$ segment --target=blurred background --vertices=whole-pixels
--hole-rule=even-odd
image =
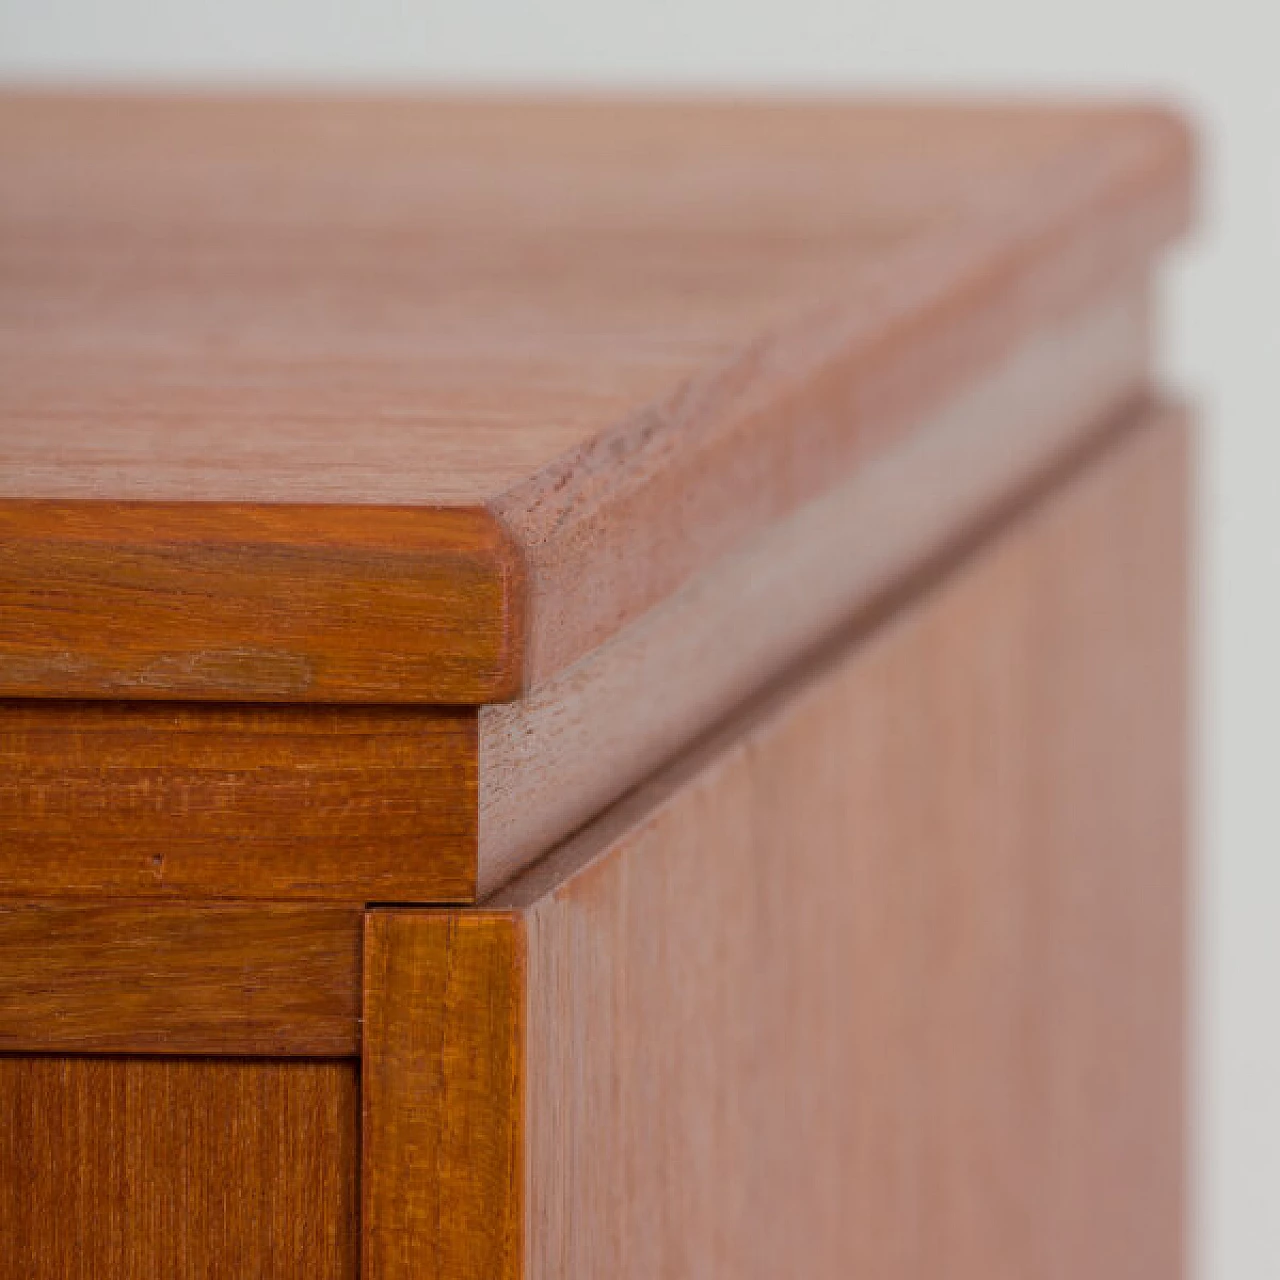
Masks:
[[[1164,0],[1079,0],[1040,6],[1020,0],[552,0],[360,0],[218,0],[0,0],[0,82],[259,85],[708,88],[909,92],[947,90],[1156,96],[1179,103],[1197,121],[1203,147],[1201,230],[1168,274],[1165,346],[1166,380],[1200,403],[1204,424],[1200,502],[1198,849],[1196,913],[1193,1274],[1201,1280],[1271,1280],[1280,1275],[1280,1003],[1273,985],[1280,977],[1280,617],[1280,74],[1276,54],[1280,25],[1264,0],[1171,4]]]

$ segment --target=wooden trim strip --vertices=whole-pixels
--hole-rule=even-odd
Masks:
[[[376,910],[366,915],[364,980],[365,1030],[363,1057],[363,1280],[413,1280],[428,1275],[470,1280],[518,1280],[523,1272],[524,935],[522,922],[510,913]]]
[[[361,914],[358,910],[276,904],[233,905],[27,902],[0,904],[0,1052],[349,1057],[359,1053]]]
[[[369,901],[461,902],[474,900],[476,803],[475,712],[465,708],[240,706],[27,701],[0,702],[0,897],[44,897],[336,901],[362,908]]]
[[[279,506],[215,503],[40,501],[0,500],[0,696],[284,702],[402,702],[470,704],[512,696],[519,684],[523,591],[520,564],[501,527],[482,509]]]

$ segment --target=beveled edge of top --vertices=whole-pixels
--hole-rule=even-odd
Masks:
[[[683,385],[482,506],[411,508],[4,499],[0,505],[0,697],[476,704],[508,700],[571,665],[751,535],[831,487],[876,451],[894,445],[923,408],[947,399],[1019,331],[1111,285],[1118,274],[1149,272],[1154,254],[1190,223],[1192,144],[1185,122],[1162,108],[1107,111],[1108,128],[1051,176],[1032,174],[1018,198],[887,253],[876,265],[877,306],[858,296],[750,345],[691,389]],[[697,542],[671,534],[671,504],[697,508],[706,530]]]

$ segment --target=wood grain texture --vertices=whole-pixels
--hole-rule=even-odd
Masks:
[[[525,931],[527,1280],[599,1276],[848,1276],[1122,1280],[1182,1274],[1184,1048],[1185,436],[1167,420],[1137,427],[935,588],[782,689],[489,902],[520,917]]]
[[[597,649],[519,700],[479,709],[478,887],[481,897],[491,893],[795,663],[933,558],[950,554],[973,530],[1016,502],[1067,457],[1114,428],[1147,378],[1151,326],[1142,282],[1118,282],[1116,292],[1020,339],[992,368],[927,418],[913,424],[910,444],[893,450],[722,560]]]
[[[523,591],[518,561],[500,529],[483,512],[200,503],[0,501],[0,691],[2,695],[279,702],[476,702],[510,696],[518,686]]]
[[[538,684],[605,640],[716,560],[882,454],[1021,336],[1146,267],[1187,218],[1189,157],[1184,127],[1147,109],[956,104],[81,98],[9,94],[0,101],[0,520],[8,534],[0,575],[0,695],[480,703]]]
[[[758,536],[552,681],[519,701],[481,710],[477,728],[472,711],[0,701],[0,893],[226,898],[326,898],[347,901],[467,901],[493,890],[671,756],[892,583],[1016,495],[1035,475],[1106,426],[1147,377],[1149,326],[1144,282],[1126,279],[1107,296],[1027,335],[938,412],[912,427],[913,440]]]
[[[488,913],[376,911],[367,915],[365,962],[365,1036],[363,1066],[363,1280],[414,1280],[427,1274],[464,1280],[517,1280],[522,1273],[521,1237],[524,1200],[521,1134],[523,1043],[523,937],[518,920]]]
[[[0,1057],[0,1275],[7,1280],[173,1280],[356,1280],[358,1264],[358,1080],[354,1062],[327,1063],[126,1058]]]
[[[199,906],[141,903],[0,902],[0,1052],[49,1052],[318,1057],[353,1057],[360,1052],[362,913],[356,910],[271,904]]]
[[[471,901],[474,897],[476,850],[476,743],[473,711],[412,708],[226,706],[29,700],[0,702],[0,895],[212,899],[329,899],[361,905],[368,901]]]

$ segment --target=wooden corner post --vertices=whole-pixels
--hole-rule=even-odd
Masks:
[[[523,1271],[523,1167],[524,949],[523,922],[516,914],[456,910],[376,909],[365,918],[363,1076],[363,1280],[421,1280],[428,1275],[463,1280],[518,1280]]]

